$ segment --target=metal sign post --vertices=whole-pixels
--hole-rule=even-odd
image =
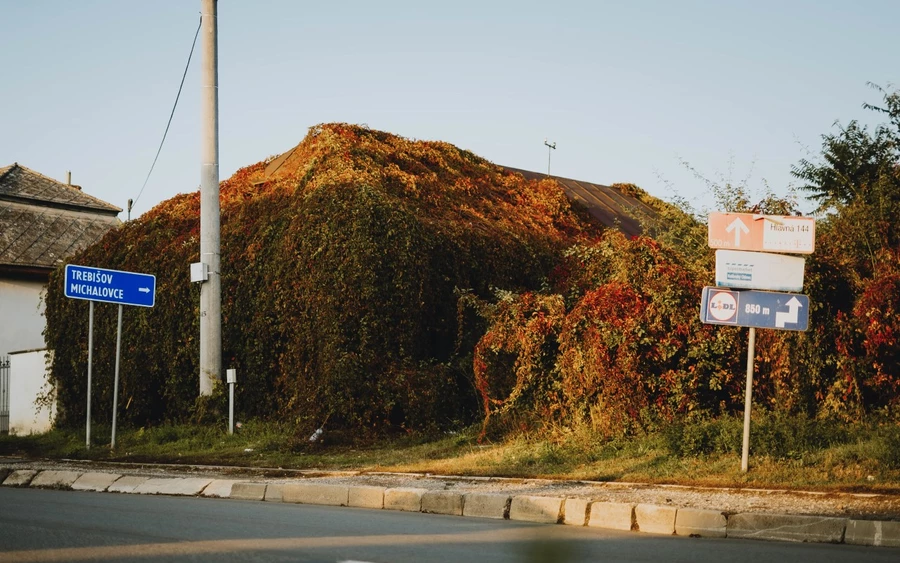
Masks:
[[[110,449],[114,449],[115,445],[116,433],[117,407],[118,395],[119,371],[121,350],[122,322],[123,306],[119,304],[118,309],[117,338],[116,345],[115,371],[114,378],[114,392],[113,405],[112,424]]]
[[[153,307],[155,303],[155,292],[156,280],[155,275],[68,264],[65,269],[64,295],[69,298],[89,300],[88,365],[87,388],[86,447],[90,448],[92,358],[94,301],[98,301],[118,304],[118,317],[114,385],[114,395],[112,417],[111,450],[115,445],[119,372],[121,349],[122,321],[122,305],[131,305],[145,307]]]
[[[90,434],[91,436],[91,403],[92,371],[93,326],[94,312],[93,300],[89,304],[89,324],[88,347],[87,391],[86,422],[86,448],[89,449],[91,445]]]
[[[752,392],[754,365],[756,333],[756,328],[751,326],[749,329],[745,395],[744,418],[742,449],[741,471],[747,473],[749,466],[749,451],[750,425],[752,398]]]
[[[227,382],[229,386],[229,417],[228,434],[234,434],[234,393],[236,382],[236,369],[231,368],[226,371]]]

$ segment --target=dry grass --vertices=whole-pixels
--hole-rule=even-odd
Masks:
[[[366,445],[355,444],[344,436],[325,434],[323,442],[312,443],[279,425],[252,422],[230,437],[219,427],[172,426],[120,431],[115,452],[102,445],[103,428],[95,429],[98,445],[85,450],[81,432],[57,430],[44,435],[24,437],[0,437],[0,455],[146,462],[185,463],[303,469],[345,469],[443,474],[565,479],[737,487],[788,488],[829,491],[900,492],[900,466],[889,433],[863,427],[846,435],[840,443],[805,449],[795,448],[787,456],[751,452],[751,472],[740,473],[740,443],[731,451],[675,454],[664,433],[602,441],[585,430],[521,434],[489,444],[478,444],[476,428],[431,439],[407,437]]]

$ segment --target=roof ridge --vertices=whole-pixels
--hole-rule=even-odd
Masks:
[[[16,162],[12,167],[17,167],[24,170],[43,178],[62,185],[71,187],[71,184],[66,184],[54,178],[45,175],[39,172]]]
[[[6,177],[8,173],[15,169],[19,169],[24,173],[55,185],[64,195],[63,200],[68,197],[69,201],[59,201],[58,203],[75,205],[79,207],[98,209],[118,213],[124,210],[117,206],[85,192],[81,187],[52,178],[28,167],[22,165],[17,162],[7,168],[6,173],[0,174],[0,180]],[[84,202],[81,204],[73,203],[72,200],[80,199]],[[39,198],[33,198],[37,201],[52,201]],[[5,170],[0,167],[0,171]]]

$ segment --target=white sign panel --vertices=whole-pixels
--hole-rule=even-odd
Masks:
[[[798,253],[812,253],[814,249],[815,223],[812,218],[786,217],[775,217],[763,216],[763,249],[777,252]]]
[[[805,259],[801,257],[755,252],[724,250],[716,250],[716,285],[730,288],[796,292],[802,290],[804,275]]]

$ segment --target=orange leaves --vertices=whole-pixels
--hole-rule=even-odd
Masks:
[[[610,230],[596,243],[571,247],[554,271],[554,294],[502,294],[487,315],[490,321],[487,333],[476,347],[475,370],[488,418],[514,410],[547,420],[548,415],[561,423],[587,422],[600,432],[622,432],[661,417],[667,419],[679,414],[732,404],[731,385],[716,369],[731,365],[738,351],[718,344],[718,334],[700,325],[697,313],[700,284],[674,254],[655,241],[640,237],[631,239]]]

